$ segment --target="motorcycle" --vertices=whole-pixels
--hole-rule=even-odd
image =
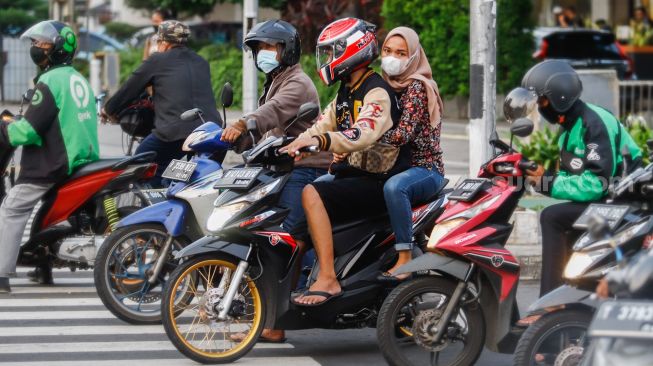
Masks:
[[[214,187],[214,183],[221,178],[223,173],[221,164],[211,158],[214,153],[228,150],[229,144],[221,141],[222,128],[213,122],[204,122],[201,109],[195,108],[181,114],[182,120],[194,120],[199,117],[204,123],[193,131],[184,142],[183,150],[196,153],[189,161],[173,160],[162,175],[173,182],[165,192],[165,200],[142,209],[121,220],[104,242],[97,255],[94,280],[98,295],[105,306],[118,318],[132,324],[152,324],[161,322],[160,303],[161,295],[167,275],[178,265],[171,254],[205,235],[209,234],[204,225],[213,208],[212,202],[218,197],[220,190]],[[233,100],[232,86],[227,83],[223,88],[221,97],[223,108],[230,106]]]
[[[650,348],[653,343],[653,336],[651,324],[653,320],[653,267],[653,254],[651,250],[652,238],[646,240],[646,248],[636,256],[632,258],[628,264],[624,264],[617,270],[611,272],[606,277],[611,293],[615,295],[616,299],[602,302],[593,319],[588,330],[588,336],[591,342],[580,364],[582,366],[599,365],[603,366],[628,364],[634,366],[653,364],[653,353]]]
[[[653,217],[651,213],[651,205],[653,197],[653,163],[646,167],[637,169],[609,188],[609,199],[604,203],[591,204],[574,224],[574,228],[587,231],[578,238],[573,247],[573,252],[563,272],[563,279],[565,284],[542,297],[529,307],[527,316],[541,316],[524,331],[516,350],[514,364],[521,366],[537,364],[558,365],[578,365],[587,344],[586,332],[599,303],[593,294],[598,282],[617,265],[622,258],[629,258],[639,252],[653,228]],[[606,221],[606,225],[588,225],[596,216]]]
[[[531,93],[520,88],[508,94],[504,108],[506,119],[510,122],[511,142],[507,144],[499,139],[495,130],[489,142],[495,151],[495,156],[481,167],[477,178],[463,180],[448,197],[449,201],[430,234],[425,254],[400,267],[396,274],[410,273],[414,277],[394,288],[383,303],[377,320],[377,336],[383,356],[390,365],[471,365],[476,361],[485,345],[494,352],[512,353],[520,332],[513,328],[519,316],[516,300],[520,266],[513,254],[504,247],[513,227],[509,220],[526,188],[523,180],[525,170],[537,168],[535,164],[527,160],[511,147],[514,136],[525,137],[532,133],[534,123],[525,117],[532,108],[525,105]],[[409,332],[397,332],[398,327]]]
[[[76,169],[70,177],[52,187],[45,195],[33,211],[25,231],[19,253],[18,266],[36,266],[39,270],[40,281],[44,283],[52,283],[51,269],[66,267],[72,270],[93,268],[96,249],[122,216],[135,211],[137,207],[118,207],[115,198],[124,193],[130,192],[139,197],[146,197],[138,188],[138,183],[154,176],[157,166],[153,162],[154,154],[146,153],[127,158],[103,159],[82,166]],[[5,172],[14,152],[14,147],[3,145],[0,149],[0,171]],[[6,110],[2,114],[2,120],[9,123],[19,118],[22,111],[22,104],[21,111],[16,117]],[[22,99],[30,101],[28,91]]]
[[[289,210],[276,205],[293,167],[293,158],[278,150],[291,142],[294,138],[269,136],[244,155],[246,166],[227,170],[215,188],[227,189],[216,199],[214,208],[206,224],[210,235],[198,240],[177,253],[176,258],[183,261],[171,275],[165,290],[161,308],[165,332],[176,348],[189,358],[201,363],[226,363],[239,359],[251,350],[264,328],[285,329],[301,329],[318,328],[343,329],[373,326],[387,286],[376,279],[380,271],[391,267],[396,257],[393,247],[394,238],[386,213],[333,226],[335,265],[336,272],[344,294],[316,307],[297,306],[291,303],[291,293],[301,262],[300,248],[296,239],[280,227]],[[430,227],[446,198],[436,195],[413,210],[413,225],[417,238]],[[309,103],[301,107],[295,120],[310,121],[317,117],[319,106]],[[247,126],[250,131],[256,128],[255,122],[248,121]],[[317,147],[308,147],[302,150],[316,153]],[[235,332],[242,337],[234,339]]]

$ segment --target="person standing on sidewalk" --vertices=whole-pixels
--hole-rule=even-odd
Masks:
[[[140,144],[136,150],[136,154],[152,151],[157,153],[155,161],[158,166],[156,175],[151,181],[152,186],[161,186],[161,175],[171,160],[180,158],[186,153],[182,151],[183,142],[190,133],[202,123],[200,117],[190,121],[181,120],[180,115],[187,110],[198,107],[203,111],[205,120],[221,124],[221,119],[217,111],[211,83],[209,64],[204,59],[187,46],[190,30],[186,24],[176,20],[162,22],[158,29],[158,52],[152,55],[139,66],[117,92],[107,102],[102,111],[102,120],[111,119],[141,95],[148,86],[152,86],[155,117],[153,131]]]
[[[23,232],[32,211],[43,196],[57,183],[71,175],[75,168],[99,159],[99,145],[97,131],[97,113],[92,90],[87,80],[71,66],[77,46],[77,38],[71,28],[61,22],[49,20],[38,23],[27,30],[20,38],[31,41],[30,56],[40,70],[34,81],[35,85],[34,94],[22,118],[9,124],[0,123],[0,144],[23,147],[17,184],[9,190],[0,207],[0,292],[10,292],[9,277],[14,276]],[[51,266],[48,262],[27,275],[42,284],[52,284]]]
[[[440,142],[442,103],[437,85],[432,76],[432,72],[425,53],[419,41],[419,37],[414,30],[406,27],[398,27],[389,32],[381,48],[382,61],[381,65],[383,79],[398,93],[400,107],[402,111],[398,125],[384,135],[383,141],[397,147],[408,144],[411,149],[411,168],[389,178],[384,185],[384,196],[396,240],[395,248],[398,253],[398,260],[392,268],[380,275],[379,280],[386,281],[394,281],[406,279],[410,274],[394,276],[395,270],[412,259],[413,240],[412,205],[423,202],[441,190],[444,179],[444,167]]]
[[[582,90],[582,83],[577,73],[567,62],[556,60],[547,60],[532,67],[523,78],[522,86],[534,92],[540,113],[549,123],[560,126],[561,132],[558,142],[560,149],[559,172],[546,176],[544,169],[540,166],[534,171],[527,171],[529,181],[537,185],[539,190],[553,198],[571,201],[550,206],[543,210],[540,217],[542,236],[542,268],[540,296],[544,295],[562,284],[562,272],[570,254],[571,247],[580,234],[572,225],[590,203],[601,200],[607,193],[607,188],[612,178],[621,174],[625,158],[629,170],[636,168],[641,162],[641,151],[619,120],[604,108],[582,101],[580,97]],[[630,154],[626,157],[622,153],[626,148]]]

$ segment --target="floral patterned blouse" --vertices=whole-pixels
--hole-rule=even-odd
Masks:
[[[442,159],[442,151],[440,145],[441,122],[435,128],[430,125],[427,93],[424,85],[420,80],[415,80],[406,89],[400,97],[400,105],[402,112],[400,120],[397,126],[384,134],[382,141],[395,146],[401,146],[410,142],[412,153],[412,166],[418,166],[430,169],[434,167],[444,176],[444,165]]]

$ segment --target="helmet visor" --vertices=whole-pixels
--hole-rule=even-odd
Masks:
[[[330,45],[325,45],[321,46],[317,46],[317,52],[316,56],[318,68],[321,68],[333,61],[334,57],[334,51],[332,46]]]
[[[506,120],[511,123],[520,118],[527,117],[536,110],[537,104],[537,96],[534,92],[521,87],[519,87],[512,90],[505,98],[503,109]]]
[[[260,45],[261,42],[271,45],[284,44],[284,42],[280,40],[271,38],[256,37],[256,38],[247,39],[244,43],[244,49],[247,51],[254,52],[258,52]]]
[[[43,21],[36,24],[28,29],[21,35],[20,40],[28,40],[32,42],[47,43],[54,44],[57,37],[59,33],[50,21]]]

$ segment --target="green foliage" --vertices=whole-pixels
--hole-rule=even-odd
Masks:
[[[428,57],[433,71],[434,78],[438,83],[441,92],[444,96],[469,95],[469,42],[470,32],[469,5],[468,1],[452,0],[427,1],[419,0],[384,0],[382,14],[385,18],[384,29],[389,30],[398,26],[406,25],[416,30]],[[532,63],[531,54],[533,50],[532,23],[530,15],[532,5],[530,1],[498,0],[497,21],[497,83],[499,92],[506,92],[518,85],[524,73]]]
[[[90,65],[88,60],[79,58],[75,58],[73,61],[73,67],[88,80],[90,77]]]
[[[120,61],[120,83],[123,83],[142,62],[143,50],[142,48],[127,48],[119,53]]]
[[[0,30],[0,34],[13,36],[17,36],[30,26],[39,20],[47,18],[48,14],[48,2],[44,0],[0,0]]]
[[[547,170],[551,169],[555,169],[559,158],[560,149],[557,142],[558,133],[551,130],[545,127],[544,129],[536,132],[530,136],[530,141],[524,143],[518,140],[516,140],[517,147],[524,157],[541,165]]]
[[[338,85],[335,85],[330,87],[325,84],[318,75],[316,61],[314,55],[302,55],[300,61],[301,64],[304,71],[311,79],[316,87],[320,101],[320,105],[323,110],[335,97],[337,93]]]
[[[649,157],[650,152],[646,142],[653,138],[653,131],[646,124],[641,121],[637,121],[637,122],[629,124],[626,128],[633,139],[642,151],[642,159],[645,165],[650,162]]]
[[[117,40],[124,41],[130,38],[134,33],[141,28],[126,23],[120,22],[110,22],[105,24],[105,29],[107,34],[117,39]]]
[[[128,6],[138,9],[144,9],[153,10],[157,8],[162,8],[169,9],[175,16],[179,14],[190,15],[203,15],[209,13],[213,8],[217,1],[218,0],[127,0],[126,2]]]

